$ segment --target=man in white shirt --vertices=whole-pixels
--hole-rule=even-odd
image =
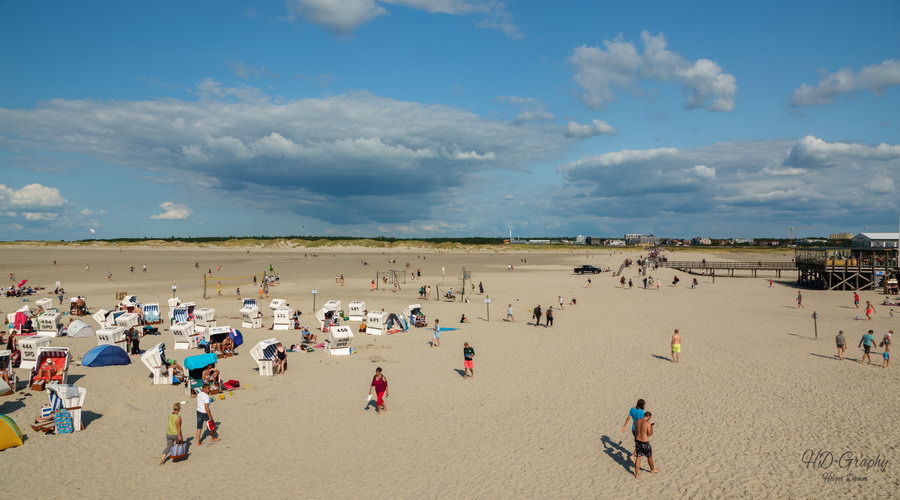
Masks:
[[[210,387],[208,384],[204,384],[201,390],[197,395],[197,428],[195,438],[195,442],[197,446],[202,445],[202,435],[207,421],[215,422],[213,415],[211,413],[210,407],[211,399],[209,395]],[[209,434],[213,442],[219,441],[218,435],[216,430],[210,430]]]

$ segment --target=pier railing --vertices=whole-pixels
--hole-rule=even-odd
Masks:
[[[781,271],[790,271],[798,269],[794,262],[776,262],[756,261],[752,262],[692,261],[668,261],[658,263],[662,267],[667,267],[686,271],[693,270],[726,270]]]

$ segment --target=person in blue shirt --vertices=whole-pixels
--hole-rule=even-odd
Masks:
[[[630,409],[625,421],[620,432],[624,432],[630,420],[632,423],[631,429],[633,435],[636,435],[636,425],[637,421],[644,417],[645,409],[645,402],[643,399],[639,399],[636,404],[635,407]]]
[[[875,343],[874,334],[873,330],[869,330],[866,334],[863,335],[859,343],[858,347],[863,347],[864,353],[859,362],[861,363],[866,362],[871,363],[870,352]]]

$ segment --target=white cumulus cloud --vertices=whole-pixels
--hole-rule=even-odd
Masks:
[[[692,62],[675,52],[668,50],[664,34],[652,35],[645,30],[641,35],[644,50],[640,53],[634,43],[625,40],[621,35],[611,41],[604,41],[604,48],[588,46],[575,48],[569,60],[575,67],[574,80],[584,91],[581,98],[591,109],[601,109],[615,98],[616,87],[631,88],[642,78],[654,81],[668,81],[680,84],[688,97],[686,109],[703,108],[714,111],[732,111],[737,88],[736,79],[732,74],[725,73],[717,63],[709,59],[699,59]]]
[[[163,220],[183,220],[189,218],[192,214],[192,210],[187,206],[183,204],[178,204],[171,202],[163,202],[158,206],[163,209],[163,213],[157,214],[149,217],[150,219]]]
[[[63,207],[68,203],[57,188],[44,186],[36,183],[27,185],[18,190],[10,188],[4,185],[0,184],[0,210],[4,207],[16,209],[53,208],[59,208]]]
[[[803,84],[792,93],[790,102],[792,106],[812,106],[830,103],[839,95],[861,90],[869,90],[877,94],[889,87],[900,85],[900,59],[888,59],[878,64],[863,67],[859,72],[854,72],[852,68],[847,67],[823,76],[815,86]]]
[[[567,137],[582,138],[587,138],[599,135],[609,135],[617,133],[616,129],[605,121],[594,119],[590,124],[580,124],[574,121],[569,121],[566,127],[565,134]]]

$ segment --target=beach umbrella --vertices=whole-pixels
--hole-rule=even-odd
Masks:
[[[17,288],[19,288],[23,286],[28,280],[26,279],[24,279],[18,283]]]
[[[192,370],[204,368],[217,362],[217,355],[213,352],[204,354],[187,357],[184,360],[183,365],[186,370]]]
[[[13,419],[5,415],[0,415],[0,450],[4,450],[8,448],[20,446],[23,444],[21,431]]]

